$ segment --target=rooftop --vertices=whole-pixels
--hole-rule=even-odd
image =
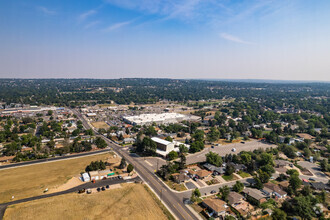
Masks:
[[[223,200],[212,198],[206,198],[208,199],[204,199],[203,202],[204,204],[213,210],[219,213],[219,212],[226,211],[227,207],[225,202]]]

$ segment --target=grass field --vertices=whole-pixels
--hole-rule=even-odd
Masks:
[[[227,181],[231,181],[239,179],[234,175],[233,174],[231,175],[227,176],[229,175],[223,175],[222,178]]]
[[[243,178],[246,178],[252,176],[250,174],[243,171],[239,171],[238,174],[239,175]]]
[[[93,122],[91,123],[95,128],[100,129],[108,129],[111,127],[104,122]]]
[[[164,182],[170,187],[170,188],[175,190],[178,191],[183,191],[187,190],[187,189],[184,184],[179,184],[169,180]]]
[[[45,187],[50,189],[62,185],[72,177],[80,174],[91,161],[100,160],[104,160],[110,156],[109,152],[102,154],[66,160],[59,161],[27,166],[15,168],[10,169],[0,170],[0,203],[8,202],[11,201],[11,197],[15,195],[15,200],[39,195],[43,194]]]
[[[88,195],[89,194],[79,194],[75,193],[58,196],[10,206],[6,210],[4,218],[5,220],[18,219],[41,219],[119,219],[153,219],[164,220],[168,218],[149,192],[142,184],[124,184],[122,188],[114,189]]]

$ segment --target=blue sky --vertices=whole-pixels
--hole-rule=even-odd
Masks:
[[[198,78],[312,80],[330,81],[330,1],[326,0],[248,0],[244,1],[214,0],[75,0],[0,0],[0,77],[41,78],[105,78],[138,77]]]

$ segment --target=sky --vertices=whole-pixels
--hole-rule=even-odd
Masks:
[[[330,0],[324,0],[192,0],[43,0],[0,0],[0,78],[124,78],[133,77],[168,78],[257,79],[330,81]]]

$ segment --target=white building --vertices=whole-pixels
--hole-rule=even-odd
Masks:
[[[82,181],[87,182],[91,181],[90,180],[90,177],[88,173],[86,173],[86,172],[82,174]]]
[[[154,138],[151,138],[157,145],[156,153],[164,157],[165,157],[172,151],[180,152],[179,151],[179,146],[182,145],[183,145],[189,149],[190,145],[184,144],[180,142],[176,141],[170,142],[166,140],[156,137],[152,137]]]
[[[196,121],[200,120],[200,117],[192,115],[187,115],[175,113],[164,113],[160,114],[143,114],[135,116],[127,116],[123,117],[124,121],[131,124],[136,125],[150,125],[154,123],[159,124],[167,124],[176,123],[180,122],[184,120],[191,121]]]

